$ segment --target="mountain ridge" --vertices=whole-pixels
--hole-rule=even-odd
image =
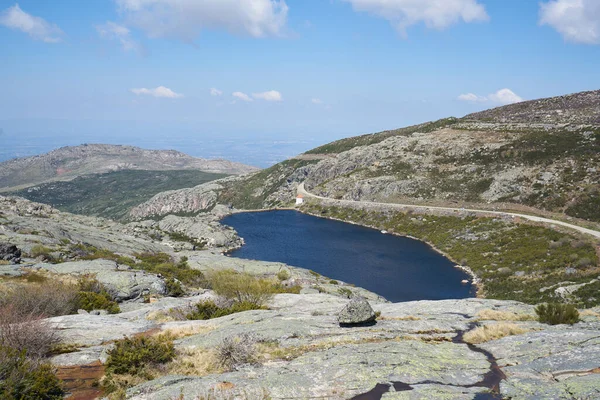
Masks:
[[[124,170],[197,170],[205,172],[240,175],[258,170],[258,168],[222,159],[206,159],[193,157],[175,150],[148,150],[133,146],[98,144],[85,144],[77,146],[66,146],[41,155],[13,159],[0,163],[0,192],[25,187],[56,180],[69,180],[79,176],[85,175]]]

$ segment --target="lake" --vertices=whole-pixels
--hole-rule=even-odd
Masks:
[[[245,241],[245,245],[229,254],[234,257],[283,263],[312,270],[330,278],[347,282],[374,292],[393,302],[420,300],[456,299],[473,297],[475,289],[471,284],[461,284],[462,279],[471,279],[465,272],[454,267],[454,263],[434,250],[428,244],[413,239],[382,233],[378,230],[312,216],[293,211],[260,212],[238,213],[224,218],[221,222],[234,228]]]

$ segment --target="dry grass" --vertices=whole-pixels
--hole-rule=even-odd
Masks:
[[[515,324],[507,323],[496,323],[498,324],[488,325],[476,328],[466,333],[463,338],[465,342],[473,344],[479,344],[509,336],[523,334],[530,331]]]
[[[187,319],[186,316],[188,311],[178,308],[173,308],[166,310],[159,310],[151,312],[146,316],[147,320],[163,323],[167,322],[184,321]]]
[[[218,366],[218,362],[216,354],[214,350],[200,348],[198,349],[187,349],[179,351],[176,358],[170,363],[165,366],[169,375],[205,376],[210,374],[226,372],[222,368]]]
[[[600,313],[590,310],[583,310],[579,312],[580,317],[582,317],[591,316],[600,319]]]
[[[526,314],[518,314],[513,312],[503,311],[498,311],[489,309],[485,309],[478,312],[477,317],[480,320],[503,321],[534,321],[538,319],[534,315]]]
[[[33,359],[41,359],[48,355],[54,347],[60,343],[60,339],[53,326],[44,320],[42,314],[28,313],[26,314],[15,305],[9,304],[0,307],[0,346],[2,346],[25,352],[26,356]]]
[[[413,316],[395,317],[380,316],[376,319],[378,320],[385,321],[385,320],[392,321],[416,321],[421,320],[421,318]]]
[[[205,326],[197,325],[195,326],[180,326],[176,327],[168,328],[161,332],[161,334],[166,334],[174,340],[186,337],[201,334],[205,334],[215,329],[211,326]]]

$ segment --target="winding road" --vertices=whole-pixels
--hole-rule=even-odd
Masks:
[[[495,215],[506,217],[520,218],[536,222],[562,226],[599,238],[600,238],[600,231],[593,230],[576,225],[557,220],[541,217],[523,214],[507,212],[484,210],[461,208],[441,207],[437,206],[429,206],[406,204],[360,201],[344,200],[334,199],[315,195],[307,191],[304,186],[304,181],[298,187],[297,192],[305,197],[318,199],[337,203],[343,205],[360,205],[384,207],[391,209],[404,209],[409,208],[416,209],[433,210],[457,212],[468,212],[484,216]]]

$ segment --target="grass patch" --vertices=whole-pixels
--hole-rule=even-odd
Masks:
[[[496,340],[507,336],[518,335],[528,332],[529,331],[515,324],[507,323],[496,323],[498,324],[487,325],[476,328],[466,333],[463,338],[465,342],[473,344],[478,344],[487,342],[492,340]]]
[[[477,318],[480,320],[503,321],[532,321],[536,320],[536,316],[525,314],[518,314],[513,312],[492,310],[490,309],[485,309],[477,312]]]

